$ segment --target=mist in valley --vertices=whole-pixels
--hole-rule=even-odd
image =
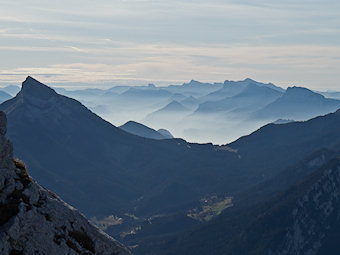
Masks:
[[[271,83],[265,84],[249,79],[239,81],[226,81],[222,83],[204,83],[193,81],[179,85],[171,85],[163,87],[157,87],[152,84],[145,86],[117,86],[107,90],[95,89],[90,89],[70,91],[63,89],[56,89],[59,93],[72,97],[80,101],[95,113],[116,126],[120,126],[129,121],[134,121],[156,130],[161,129],[166,129],[176,138],[181,138],[193,143],[211,143],[219,145],[230,143],[242,136],[250,134],[262,126],[279,120],[304,121],[321,114],[325,114],[336,110],[340,105],[339,101],[335,99],[330,99],[310,90],[299,87],[293,87],[286,90]]]

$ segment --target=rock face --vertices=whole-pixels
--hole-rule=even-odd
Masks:
[[[298,200],[291,214],[292,219],[290,224],[287,229],[286,234],[280,245],[275,250],[271,250],[268,254],[278,255],[295,254],[339,254],[340,248],[338,247],[339,227],[340,215],[339,217],[340,203],[340,157],[337,157],[325,166],[321,173],[316,173],[320,176],[317,181],[310,189],[307,193]]]
[[[62,201],[58,196],[40,186],[29,176],[23,163],[13,158],[13,149],[10,141],[5,137],[6,131],[6,115],[0,111],[0,254],[113,254],[131,254],[125,247],[118,242],[102,232],[89,223],[87,219],[76,210]]]

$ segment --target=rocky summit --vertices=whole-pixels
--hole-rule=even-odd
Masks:
[[[42,187],[30,177],[24,164],[19,160],[13,158],[13,150],[11,142],[5,137],[6,131],[6,115],[0,111],[0,254],[53,254],[101,254],[120,255],[131,254],[130,251],[121,244],[95,227],[81,214],[75,209],[64,202],[56,195],[48,190]]]

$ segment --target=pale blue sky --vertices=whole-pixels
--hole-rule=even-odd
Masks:
[[[85,85],[101,87],[127,83],[143,85],[151,81],[157,84],[180,83],[193,79],[212,82],[228,80],[238,80],[248,77],[265,82],[273,82],[284,87],[291,85],[300,85],[315,89],[327,89],[340,90],[340,1],[330,0],[318,1],[314,0],[286,1],[269,0],[247,1],[232,1],[213,0],[209,1],[149,0],[61,0],[57,1],[39,0],[0,0],[0,85],[9,84],[19,84],[27,75],[31,75],[47,83],[68,86]]]

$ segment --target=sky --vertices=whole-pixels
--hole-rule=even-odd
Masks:
[[[212,0],[208,1],[194,0],[69,0],[50,1],[46,0],[0,0],[0,85],[19,84],[30,75],[48,84],[71,88],[94,87],[104,88],[122,84],[141,85],[154,82],[156,85],[179,84],[193,79],[206,82],[222,82],[226,80],[241,80],[248,77],[263,82],[272,82],[283,87],[296,85],[318,90],[340,90],[340,0],[287,0],[283,1],[273,0]]]

